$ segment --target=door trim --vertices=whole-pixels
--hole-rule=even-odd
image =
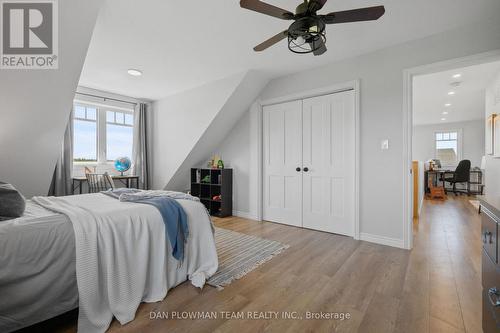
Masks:
[[[403,72],[403,154],[404,158],[403,167],[403,175],[405,175],[403,183],[403,205],[403,219],[404,223],[403,228],[403,243],[405,249],[412,249],[413,245],[413,220],[412,216],[413,186],[413,178],[410,171],[412,168],[412,146],[413,124],[413,79],[415,76],[449,70],[497,61],[500,59],[500,49],[488,52],[482,53],[464,57],[451,59],[429,64],[406,69]]]
[[[355,104],[354,108],[355,116],[355,177],[354,220],[354,239],[360,239],[359,203],[359,190],[360,186],[359,182],[360,164],[360,79],[337,84],[320,88],[291,94],[275,98],[258,101],[259,110],[258,120],[259,124],[258,147],[259,164],[258,177],[258,218],[262,221],[263,213],[263,135],[263,106],[265,106],[320,96],[346,91],[353,90],[355,95]]]

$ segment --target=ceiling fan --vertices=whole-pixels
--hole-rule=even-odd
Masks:
[[[382,16],[385,12],[384,6],[378,6],[335,12],[329,13],[325,15],[316,14],[325,4],[327,0],[305,0],[296,9],[295,14],[291,12],[258,0],[240,0],[240,7],[281,19],[294,21],[287,30],[283,31],[254,47],[254,51],[260,52],[288,37],[288,46],[289,50],[295,53],[308,53],[312,52],[315,56],[319,56],[327,51],[326,44],[326,33],[325,28],[327,24],[333,24],[364,21],[376,20]]]

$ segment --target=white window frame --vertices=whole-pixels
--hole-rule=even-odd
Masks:
[[[131,115],[135,118],[134,109],[123,108],[119,107],[105,105],[97,103],[85,102],[87,101],[74,100],[73,104],[74,108],[76,105],[88,108],[95,108],[97,113],[96,115],[97,129],[97,136],[96,140],[97,144],[97,161],[73,161],[73,164],[77,166],[86,166],[109,165],[113,164],[113,161],[107,160],[107,142],[106,138],[107,132],[106,126],[107,124],[107,120],[106,116],[108,111],[118,112]],[[130,127],[134,125],[117,124]],[[72,122],[75,119],[81,119],[73,116]]]
[[[96,157],[97,161],[75,161],[74,158],[74,154],[73,157],[73,163],[76,164],[83,164],[87,165],[88,164],[92,165],[93,164],[97,164],[99,160],[99,134],[98,136],[99,128],[99,112],[98,108],[90,104],[78,103],[74,103],[74,108],[75,110],[77,105],[85,108],[85,114],[87,109],[88,108],[92,108],[96,109],[96,119],[94,120],[88,119],[87,117],[83,118],[77,117],[75,113],[73,113],[72,122],[76,120],[89,122],[96,123]],[[74,137],[71,139],[74,140]]]
[[[134,117],[134,112],[132,111],[119,110],[115,108],[111,108],[107,107],[108,108],[103,108],[99,115],[104,118],[103,119],[102,123],[104,124],[102,131],[104,139],[104,142],[101,148],[103,151],[102,156],[104,163],[113,163],[113,160],[108,160],[107,157],[107,130],[106,125],[108,124],[107,117],[107,112],[115,112],[115,120],[114,122],[110,122],[109,124],[122,126],[126,127],[133,128],[134,118],[133,118],[132,123],[132,125],[125,124],[125,115],[127,114],[132,115],[132,117]],[[116,112],[118,112],[124,114],[124,123],[120,123],[116,122]],[[129,156],[130,159],[133,156]],[[135,133],[133,133],[134,137]]]
[[[442,167],[446,166],[449,167],[453,167],[457,165],[462,159],[463,148],[462,145],[462,130],[461,128],[459,129],[446,129],[438,130],[434,131],[433,137],[434,153],[434,158],[438,158],[436,143],[437,142],[436,135],[440,133],[451,133],[456,132],[457,134],[457,160],[455,163],[451,164],[445,164],[441,160],[442,166]]]

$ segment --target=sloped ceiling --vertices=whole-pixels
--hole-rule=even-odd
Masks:
[[[189,169],[194,166],[204,164],[206,157],[212,153],[241,117],[246,112],[268,82],[268,77],[259,72],[251,71],[246,73],[233,76],[159,101],[154,104],[153,157],[153,188],[158,189],[165,188],[171,190],[186,190],[189,180]]]
[[[60,153],[62,139],[68,119],[73,99],[100,6],[104,0],[65,0],[59,2],[59,70],[0,70],[0,181],[13,183],[27,198],[36,195],[47,195],[56,161]]]
[[[172,0],[107,0],[100,14],[82,76],[81,85],[102,90],[140,98],[158,99],[252,69],[265,71],[276,77],[320,66],[333,62],[446,31],[481,20],[488,16],[497,17],[500,10],[500,0],[328,0],[321,13],[378,5],[386,6],[386,13],[379,21],[331,25],[327,27],[327,38],[328,52],[321,56],[297,55],[289,52],[285,40],[263,52],[257,53],[252,50],[254,46],[288,27],[292,23],[240,8],[238,0],[194,1]],[[271,4],[293,11],[303,0],[265,0]],[[125,72],[130,67],[143,69],[144,75],[140,78],[132,78]]]

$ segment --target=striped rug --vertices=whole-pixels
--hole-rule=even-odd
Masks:
[[[262,264],[268,261],[290,246],[276,241],[261,238],[244,234],[221,228],[215,228],[215,238],[219,262],[219,266],[218,271],[206,282],[210,285],[221,289],[225,286],[229,285],[233,280],[241,278]]]

